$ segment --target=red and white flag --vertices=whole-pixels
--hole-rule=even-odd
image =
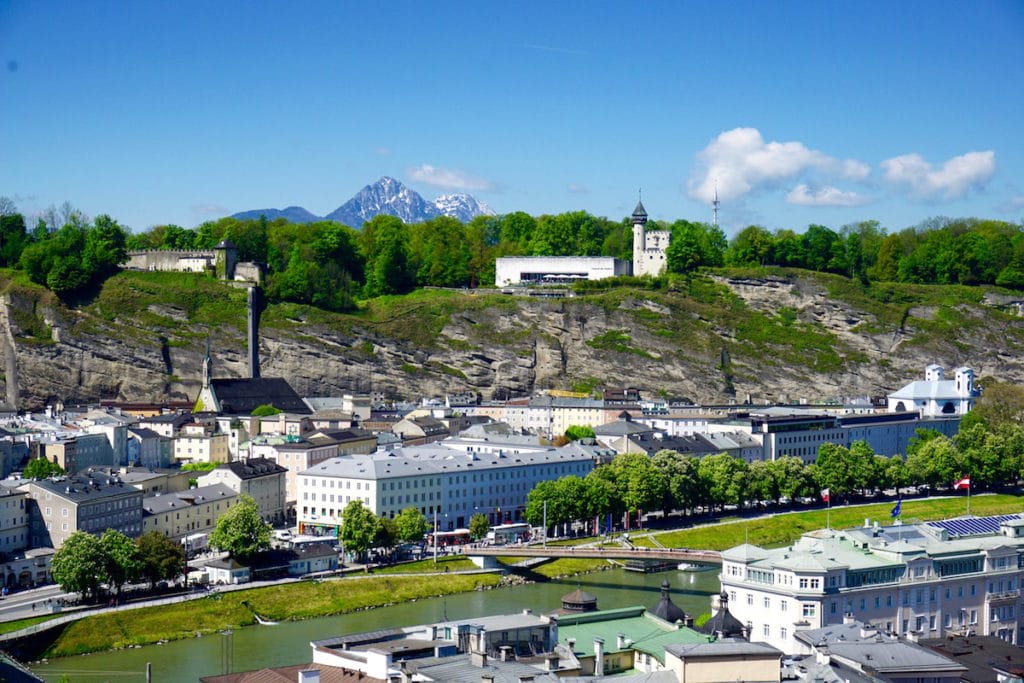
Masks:
[[[823,501],[827,503],[830,502],[830,489],[826,488],[826,489],[821,490],[820,494]]]
[[[957,481],[953,486],[954,490],[958,490],[962,488],[970,489],[971,482],[970,477],[965,477]]]

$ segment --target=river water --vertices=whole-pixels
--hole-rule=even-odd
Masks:
[[[641,605],[651,607],[657,602],[662,581],[670,580],[673,601],[687,612],[696,616],[710,611],[710,596],[719,590],[718,571],[687,573],[677,571],[643,574],[616,569],[567,579],[428,599],[346,615],[283,623],[273,626],[256,625],[235,630],[231,636],[215,635],[140,648],[53,660],[32,670],[50,683],[56,683],[65,674],[71,682],[145,682],[146,663],[151,663],[154,683],[194,683],[201,677],[230,671],[240,671],[308,662],[312,656],[309,642],[335,636],[386,628],[491,615],[514,613],[530,607],[535,613],[552,612],[561,606],[560,598],[578,586],[597,597],[599,610]]]

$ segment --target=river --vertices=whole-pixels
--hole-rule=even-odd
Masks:
[[[59,659],[32,668],[49,683],[56,683],[64,674],[73,682],[144,682],[146,663],[152,663],[153,683],[195,683],[199,677],[224,673],[230,661],[232,672],[307,662],[312,659],[310,642],[338,635],[438,621],[517,612],[529,607],[536,613],[552,612],[561,606],[560,597],[579,587],[597,596],[599,610],[639,605],[650,607],[657,602],[662,581],[670,580],[673,601],[687,612],[696,616],[710,611],[710,595],[719,590],[718,571],[696,573],[670,572],[643,574],[616,569],[567,579],[429,599],[345,615],[284,623],[274,626],[251,626],[235,630],[231,636],[215,635],[126,650]]]

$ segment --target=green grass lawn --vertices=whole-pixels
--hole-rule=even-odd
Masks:
[[[501,578],[494,574],[448,574],[441,576],[390,576],[348,577],[335,580],[307,581],[212,595],[206,598],[175,604],[86,617],[70,624],[45,653],[45,657],[59,657],[191,637],[256,623],[254,613],[271,620],[302,619],[346,613],[361,609],[496,586]]]
[[[7,633],[31,626],[40,623],[51,620],[64,615],[58,613],[39,616],[10,621],[0,623],[0,634]]]
[[[468,571],[479,569],[466,555],[453,555],[451,556],[439,556],[436,563],[430,558],[384,567],[371,569],[371,575],[390,574],[397,574]]]
[[[805,532],[826,527],[826,510],[813,510],[731,522],[716,525],[656,534],[658,541],[666,547],[675,548],[683,547],[714,550],[723,550],[747,542],[754,545],[770,547],[790,543]],[[902,517],[904,523],[951,518],[966,514],[966,498],[903,500]],[[866,517],[887,525],[890,521],[890,512],[895,502],[888,501],[880,504],[835,507],[830,510],[830,527],[837,529],[849,528],[862,525]],[[1024,510],[1024,499],[1018,496],[998,494],[971,497],[971,514],[978,516],[1018,513]],[[655,547],[655,543],[646,536],[633,539],[637,546]]]

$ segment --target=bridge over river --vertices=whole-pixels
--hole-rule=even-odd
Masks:
[[[566,557],[617,560],[638,560],[669,561],[677,563],[713,564],[720,565],[722,561],[720,553],[716,551],[684,548],[680,549],[656,547],[596,546],[576,546],[505,545],[491,546],[465,547],[462,552],[480,567],[495,567],[497,557],[550,558],[562,558]]]

